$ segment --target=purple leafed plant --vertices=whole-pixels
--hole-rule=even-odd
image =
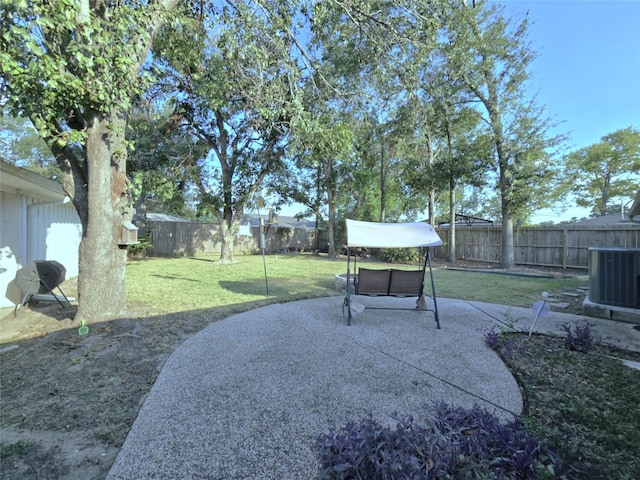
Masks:
[[[594,345],[596,343],[591,330],[591,324],[584,320],[580,321],[576,321],[573,325],[568,323],[563,324],[562,327],[566,334],[564,341],[565,348],[574,351],[579,351],[586,354]]]
[[[528,479],[538,478],[538,472],[544,471],[547,478],[554,478],[554,456],[545,452],[517,420],[502,424],[494,415],[478,406],[468,409],[437,403],[434,412],[422,425],[410,417],[399,420],[394,428],[384,427],[369,415],[358,422],[350,422],[342,428],[320,436],[317,441],[321,462],[320,479],[448,479],[453,478],[478,479],[483,478]]]
[[[493,350],[497,349],[500,343],[500,334],[496,331],[494,326],[491,330],[484,332],[484,341],[487,346]]]

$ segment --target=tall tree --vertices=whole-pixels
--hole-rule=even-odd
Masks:
[[[323,109],[319,102],[315,107],[316,115],[310,107],[307,128],[297,136],[298,153],[295,159],[298,172],[309,172],[302,177],[308,179],[298,182],[289,182],[275,189],[283,196],[301,202],[323,220],[327,227],[329,256],[335,256],[339,252],[336,235],[337,227],[337,207],[341,190],[353,186],[351,163],[353,152],[353,132],[351,127],[343,118]],[[315,182],[315,188],[311,185]]]
[[[405,92],[401,87],[398,78],[414,62],[412,44],[428,38],[435,30],[427,21],[416,27],[416,18],[423,18],[426,2],[395,1],[391,2],[349,2],[349,9],[333,8],[328,4],[316,4],[313,41],[321,55],[322,75],[334,89],[325,88],[325,95],[333,100],[326,102],[326,108],[349,114],[349,123],[353,126],[354,142],[353,184],[344,197],[349,201],[342,210],[363,219],[382,221],[415,215],[423,210],[422,203],[407,195],[412,192],[402,186],[401,177],[413,132],[403,137],[397,135],[401,130],[396,127],[395,113]]]
[[[83,0],[31,1],[2,0],[0,7],[0,23],[4,27],[0,42],[0,94],[13,112],[28,117],[49,146],[60,168],[63,188],[70,197],[81,219],[83,233],[79,251],[78,308],[77,318],[92,322],[119,316],[126,308],[125,287],[126,249],[117,244],[123,223],[131,218],[131,197],[126,173],[127,143],[125,136],[126,121],[131,102],[144,89],[139,72],[150,50],[155,36],[179,0],[161,0],[112,2]]]
[[[131,182],[136,217],[140,222],[147,211],[171,214],[194,219],[196,215],[196,198],[194,194],[194,179],[200,174],[197,162],[207,156],[208,150],[191,136],[182,131],[180,117],[172,115],[173,109],[170,103],[157,105],[153,102],[144,101],[141,106],[135,107],[128,123],[128,139],[133,145],[133,150],[129,153],[127,170]]]
[[[443,48],[453,76],[452,80],[472,94],[478,101],[484,114],[484,119],[491,131],[494,147],[493,167],[496,179],[496,190],[500,196],[502,224],[502,251],[501,266],[511,269],[514,265],[514,218],[526,216],[527,211],[546,204],[550,190],[548,186],[554,176],[549,149],[558,144],[561,137],[551,137],[547,134],[551,126],[542,109],[536,106],[535,100],[526,98],[526,85],[529,78],[528,69],[535,55],[527,40],[528,26],[527,17],[517,22],[502,15],[504,8],[494,3],[478,1],[471,4],[454,2],[444,15]]]
[[[457,259],[456,254],[456,234],[457,192],[459,187],[469,185],[480,186],[484,184],[484,174],[490,153],[487,136],[478,126],[478,112],[469,108],[464,108],[455,110],[445,103],[440,105],[438,115],[444,134],[444,152],[439,162],[432,166],[431,172],[435,178],[446,182],[446,188],[448,192],[449,218],[448,243],[448,262],[455,263]]]
[[[208,5],[202,20],[189,19],[189,24],[167,24],[157,50],[159,59],[155,67],[164,73],[164,81],[159,86],[160,94],[172,100],[175,106],[174,117],[179,118],[180,131],[210,153],[197,160],[198,174],[193,180],[198,192],[198,210],[202,215],[215,217],[219,223],[222,245],[220,260],[225,263],[233,263],[233,244],[239,221],[250,198],[260,191],[267,176],[276,175],[283,169],[290,125],[295,121],[298,103],[296,98],[301,66],[293,54],[297,47],[294,20],[297,5],[273,1],[240,3],[224,2],[220,5]]]
[[[566,179],[576,197],[576,202],[578,206],[591,208],[592,214],[603,215],[609,212],[613,200],[633,199],[638,190],[640,183],[640,130],[630,127],[616,131],[602,137],[600,142],[580,149],[569,154],[566,159]]]
[[[409,196],[417,198],[422,195],[422,204],[426,205],[427,215],[433,225],[435,221],[436,194],[439,189],[445,188],[440,178],[435,175],[434,166],[439,160],[442,149],[441,136],[434,121],[435,115],[432,102],[423,95],[424,91],[415,86],[409,86],[406,103],[399,108],[395,119],[394,132],[400,140],[399,155],[405,160],[402,169],[402,176],[406,185],[406,190]]]

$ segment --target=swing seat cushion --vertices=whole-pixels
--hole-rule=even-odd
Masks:
[[[416,271],[392,270],[391,278],[389,288],[389,295],[394,296],[421,296],[423,291],[423,284],[424,272],[420,270]]]
[[[359,270],[356,294],[369,295],[388,295],[388,292],[391,275],[391,270],[377,270],[361,268]]]
[[[356,294],[362,295],[379,296],[421,296],[423,291],[423,284],[424,272],[420,270],[418,271],[409,271],[393,269],[379,270],[360,268],[356,288]]]

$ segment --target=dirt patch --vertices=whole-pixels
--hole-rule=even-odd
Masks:
[[[0,478],[23,479],[56,479],[81,480],[105,478],[142,404],[165,360],[178,345],[191,335],[223,315],[214,311],[202,311],[171,315],[159,315],[133,310],[130,317],[90,326],[90,335],[78,335],[79,324],[73,321],[74,307],[63,308],[56,303],[39,303],[20,309],[18,316],[14,317],[13,309],[2,309],[0,348],[0,383],[2,387],[0,399]]]
[[[84,480],[105,478],[165,360],[187,338],[212,322],[229,315],[229,310],[205,310],[174,314],[159,314],[144,306],[131,306],[129,317],[90,326],[90,335],[78,335],[79,323],[73,320],[76,309],[72,306],[65,308],[54,302],[43,302],[22,308],[16,317],[12,309],[4,309],[0,318],[0,383],[2,387],[0,398],[0,477],[15,479],[49,479]],[[564,296],[569,304],[561,311],[580,313],[583,296]],[[67,295],[73,295],[75,287],[72,280],[61,286]],[[469,268],[493,268],[474,264],[457,264]],[[555,273],[543,270],[535,270],[544,274],[565,275],[569,272]],[[548,292],[555,298],[564,292]],[[532,269],[523,269],[522,273],[533,274]]]

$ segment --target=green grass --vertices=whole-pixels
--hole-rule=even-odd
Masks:
[[[179,312],[252,303],[257,306],[269,303],[337,294],[333,288],[335,275],[345,270],[346,262],[298,254],[294,255],[270,255],[266,257],[267,279],[269,294],[267,298],[263,259],[260,255],[236,256],[237,264],[221,264],[213,257],[158,258],[128,262],[127,269],[127,300],[134,305],[151,305],[159,312]]]
[[[443,297],[517,306],[528,306],[540,298],[542,292],[548,292],[579,287],[586,287],[588,280],[586,276],[555,278],[509,275],[490,273],[449,270],[443,268],[434,271],[434,280],[437,295]]]
[[[307,254],[266,255],[266,263],[269,299],[266,294],[263,258],[259,255],[237,256],[238,262],[230,265],[217,263],[215,257],[156,258],[130,261],[127,267],[127,298],[131,305],[150,305],[158,312],[178,312],[253,303],[257,306],[268,303],[339,294],[334,288],[335,274],[346,273],[347,259],[329,259],[325,256],[319,257]],[[472,272],[434,268],[434,277],[437,296],[519,306],[528,306],[544,292],[586,285],[586,278],[540,278]],[[367,260],[358,264],[374,268],[388,268],[391,264]],[[394,268],[416,268],[404,265],[394,265]],[[430,285],[427,277],[426,288],[430,293]]]
[[[586,353],[566,349],[561,338],[550,336],[527,336],[520,333],[504,336],[499,352],[522,386],[528,403],[522,421],[529,431],[557,455],[568,470],[575,468],[581,472],[568,478],[636,479],[640,471],[640,458],[637,454],[637,440],[640,436],[640,423],[638,419],[638,404],[640,400],[640,372],[626,366],[613,356],[620,356],[638,361],[640,356],[637,352],[620,352],[596,345]]]

